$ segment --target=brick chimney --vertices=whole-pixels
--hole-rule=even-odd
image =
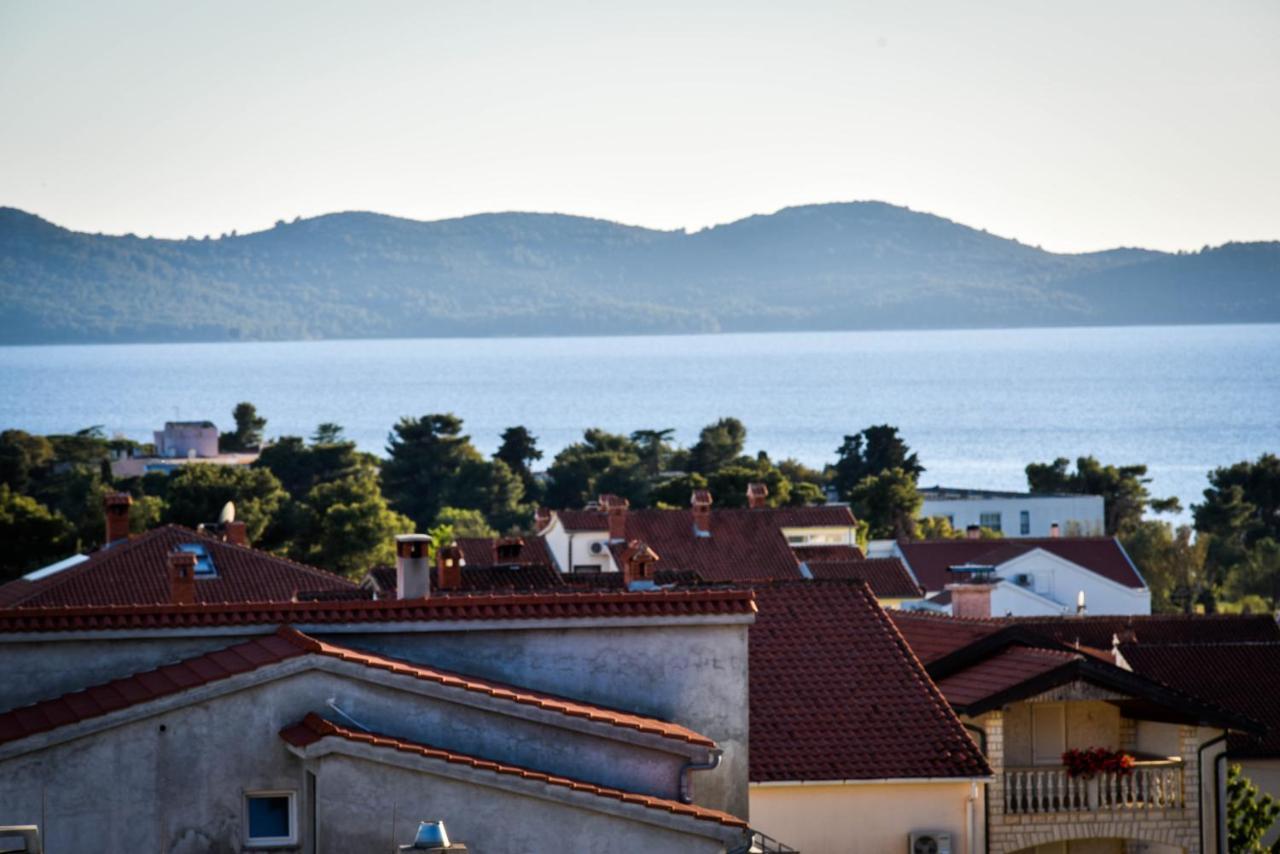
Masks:
[[[456,543],[452,543],[438,547],[436,554],[437,583],[440,590],[460,590],[462,585],[462,569],[463,559],[462,552]]]
[[[428,556],[433,539],[427,534],[405,534],[396,536],[396,556],[397,598],[402,599],[414,599],[425,598],[430,595],[430,582]]]
[[[634,582],[652,582],[652,566],[660,558],[654,551],[641,541],[633,540],[628,543],[621,556],[624,586],[630,588]]]
[[[168,576],[170,592],[170,601],[174,604],[194,604],[196,600],[196,585],[195,574],[197,558],[192,552],[176,551],[169,554],[168,561]]]
[[[629,500],[612,494],[606,494],[599,497],[599,507],[607,513],[609,532],[609,541],[614,542],[621,542],[626,540],[626,523],[629,506]]]
[[[241,546],[248,546],[247,530],[246,523],[239,520],[224,523],[223,530],[223,540],[229,543]]]
[[[535,509],[535,532],[541,532],[551,524],[552,518],[552,511],[548,508],[540,506]]]
[[[691,498],[691,504],[693,521],[694,536],[711,537],[711,515],[712,497],[710,491],[703,489],[693,490]]]
[[[974,580],[949,584],[944,588],[951,593],[951,601],[952,615],[956,617],[986,619],[991,617],[991,599],[993,583],[985,580]]]
[[[106,544],[128,539],[130,523],[130,510],[133,500],[129,494],[116,492],[106,495],[104,499],[104,513],[106,521]]]
[[[1051,523],[1049,533],[1050,538],[1061,538],[1061,529],[1059,523],[1055,521]]]
[[[981,539],[981,529],[979,525],[972,524],[967,526],[966,531],[966,539],[973,540]]]
[[[767,506],[768,489],[766,484],[757,482],[747,484],[747,495],[748,507],[751,509],[761,509]]]

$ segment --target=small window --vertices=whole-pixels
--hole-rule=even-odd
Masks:
[[[990,513],[985,512],[980,514],[980,526],[996,532],[1002,532],[1002,524],[1001,513],[998,512]]]
[[[805,545],[809,540],[808,535],[788,535],[787,540],[790,545]]]
[[[1020,513],[1020,534],[1026,536],[1030,534],[1030,513],[1026,510],[1022,510]]]
[[[573,566],[572,571],[576,574],[593,574],[597,575],[601,574],[602,570],[601,566],[596,564],[578,564]]]
[[[262,791],[245,793],[245,804],[246,842],[253,846],[284,846],[297,844],[296,795],[293,791]]]
[[[211,556],[202,543],[185,543],[178,546],[179,551],[196,555],[195,577],[211,577],[216,576],[216,570]]]

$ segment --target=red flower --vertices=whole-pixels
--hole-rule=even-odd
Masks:
[[[1132,756],[1121,751],[1114,751],[1099,747],[1083,749],[1069,749],[1062,754],[1062,760],[1070,777],[1089,779],[1099,773],[1107,772],[1125,776],[1133,772],[1134,760]]]

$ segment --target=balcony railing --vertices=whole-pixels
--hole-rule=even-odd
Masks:
[[[1122,810],[1137,811],[1180,808],[1184,806],[1182,762],[1177,760],[1136,762],[1132,773],[1125,775],[1109,772],[1100,773],[1089,779],[1073,778],[1061,767],[1010,768],[1005,773],[1004,806],[1005,814],[1031,814]]]

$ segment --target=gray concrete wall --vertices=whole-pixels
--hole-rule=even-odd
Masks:
[[[748,731],[747,625],[705,625],[576,630],[544,630],[465,633],[335,635],[330,639],[338,643],[636,713],[678,722],[714,740],[725,751],[720,769],[693,773],[695,803],[747,818]]]
[[[725,850],[721,842],[558,803],[346,756],[332,755],[322,758],[317,777],[317,812],[321,816],[318,852],[322,854],[393,850],[393,845],[411,842],[419,821],[443,819],[452,840],[465,843],[473,854],[560,854],[664,854],[668,852],[711,854]]]
[[[233,852],[242,849],[243,792],[256,789],[297,790],[300,827],[311,827],[306,803],[304,765],[277,735],[280,729],[312,711],[336,718],[325,702],[330,698],[364,725],[454,749],[497,754],[511,762],[521,759],[539,770],[630,788],[623,778],[632,774],[640,789],[671,790],[681,761],[669,755],[505,717],[383,687],[369,686],[332,673],[306,671],[19,756],[0,760],[0,824],[40,824],[50,853],[96,851]],[[344,848],[336,840],[322,851],[376,850],[390,826],[381,808],[408,792],[414,793],[400,830],[425,817],[428,807],[449,821],[479,814],[488,816],[493,826],[463,823],[462,827],[498,841],[508,829],[528,826],[540,841],[528,849],[509,848],[495,841],[472,851],[557,850],[551,832],[570,831],[585,839],[599,832],[603,840],[562,850],[698,851],[719,849],[685,833],[571,811],[560,817],[544,801],[505,795],[495,788],[453,784],[442,802],[433,786],[383,782],[384,765],[371,768],[349,764],[344,777],[331,778],[320,768],[321,824],[342,829],[343,845],[357,835],[366,843]],[[629,847],[633,842],[659,845],[655,848]]]

